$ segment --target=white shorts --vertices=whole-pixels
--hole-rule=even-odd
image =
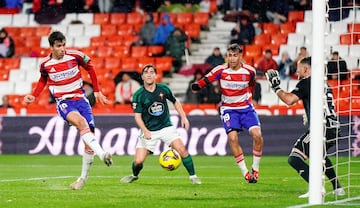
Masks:
[[[136,148],[143,148],[147,149],[152,152],[154,152],[159,141],[163,141],[165,144],[169,146],[174,140],[182,138],[180,136],[180,135],[174,126],[169,126],[157,131],[151,131],[151,140],[148,140],[144,138],[144,134],[141,130],[140,133],[139,139],[137,143]]]

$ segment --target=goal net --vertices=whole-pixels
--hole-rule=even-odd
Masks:
[[[325,24],[325,43],[324,48],[325,54],[325,73],[324,80],[326,80],[333,92],[335,109],[338,115],[338,122],[340,126],[340,135],[335,141],[335,146],[330,149],[325,153],[331,159],[340,184],[345,189],[345,196],[338,196],[332,192],[332,184],[325,176],[323,171],[323,185],[327,191],[323,200],[326,203],[347,203],[360,205],[360,105],[360,67],[359,63],[360,55],[360,5],[359,1],[351,0],[330,0],[326,1]],[[324,125],[324,136],[326,131],[326,125]],[[314,6],[312,13],[316,14]],[[326,105],[326,99],[323,104]]]

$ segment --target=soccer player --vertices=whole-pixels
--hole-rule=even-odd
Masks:
[[[242,62],[242,48],[237,44],[231,44],[227,50],[228,63],[219,65],[214,68],[200,80],[192,84],[192,90],[196,92],[215,81],[219,79],[222,96],[222,100],[220,110],[222,122],[228,137],[229,144],[233,155],[246,181],[250,183],[257,183],[259,176],[259,165],[262,154],[263,144],[263,139],[261,131],[260,122],[252,104],[252,95],[254,91],[256,75],[256,71],[253,67]],[[251,173],[249,172],[245,163],[245,159],[243,151],[239,143],[238,133],[244,129],[246,129],[253,138],[253,161]]]
[[[134,160],[132,164],[132,175],[123,177],[120,181],[122,183],[130,183],[138,179],[140,171],[142,170],[144,161],[149,154],[153,153],[158,142],[162,141],[178,152],[182,158],[182,162],[189,174],[190,181],[194,184],[201,184],[201,180],[196,176],[192,158],[185,147],[179,133],[170,121],[170,115],[167,100],[172,102],[181,119],[181,126],[188,130],[190,124],[180,102],[175,97],[167,85],[154,82],[156,81],[157,71],[155,66],[149,64],[144,66],[142,69],[142,80],[144,81],[144,85],[134,93],[132,100],[132,105],[134,110],[136,123],[140,129],[140,133],[136,147],[136,150]]]
[[[105,152],[99,144],[94,134],[95,126],[92,110],[88,100],[85,96],[85,91],[82,87],[83,82],[80,71],[80,66],[84,68],[90,75],[94,89],[95,99],[103,104],[108,104],[109,102],[105,96],[100,92],[95,71],[90,59],[88,56],[79,51],[70,50],[66,50],[66,38],[60,31],[54,31],[49,35],[48,40],[50,45],[51,53],[40,62],[40,71],[41,75],[35,89],[32,94],[25,95],[24,102],[28,104],[33,103],[40,94],[47,84],[50,91],[56,100],[56,107],[59,115],[71,125],[75,126],[79,131],[82,139],[85,144],[85,150],[82,159],[82,167],[81,176],[75,182],[70,185],[70,188],[76,190],[81,189],[85,184],[89,171],[94,159],[94,152],[108,166],[112,166],[112,157],[110,153]]]
[[[266,75],[271,87],[281,100],[288,105],[296,104],[300,100],[302,100],[306,115],[304,115],[305,124],[310,122],[310,99],[311,77],[311,57],[304,57],[298,61],[296,74],[298,74],[299,80],[294,90],[287,92],[280,88],[280,78],[278,72],[275,70],[269,70]],[[309,182],[309,167],[305,160],[309,158],[310,137],[309,139],[310,133],[308,129],[303,135],[298,138],[294,145],[288,158],[288,162],[299,174],[306,182]],[[335,140],[339,137],[339,125],[333,101],[333,95],[332,91],[326,83],[326,94],[327,104],[325,112],[326,124],[326,151],[335,144]],[[328,177],[332,184],[335,195],[340,196],[344,195],[345,191],[341,186],[337,178],[330,159],[326,156],[325,159],[325,175]],[[308,192],[298,197],[301,198],[307,198],[309,194]]]

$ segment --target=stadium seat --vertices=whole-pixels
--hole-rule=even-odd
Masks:
[[[330,45],[337,45],[341,42],[339,42],[340,38],[340,35],[335,33],[331,33],[325,36],[325,44]]]
[[[271,44],[277,45],[286,44],[287,44],[288,41],[287,40],[288,36],[287,38],[288,35],[287,34],[277,33],[275,34],[273,34],[270,36],[271,40]]]
[[[305,37],[304,44],[310,46],[312,45],[312,40],[313,42],[312,38],[312,34],[306,34]],[[300,46],[301,48],[301,45],[297,45]]]
[[[84,28],[84,35],[87,36],[92,37],[96,37],[101,35],[101,29],[100,25],[85,25]]]
[[[35,31],[36,36],[40,37],[44,36],[48,36],[49,35],[51,31],[51,27],[49,26],[38,26],[40,27],[36,27],[36,33]]]
[[[24,81],[29,82],[36,82],[38,81],[40,77],[40,73],[37,70],[39,69],[35,68],[35,70],[26,70],[26,80]]]
[[[332,52],[334,51],[338,51],[340,56],[342,57],[349,56],[349,45],[343,45],[339,44],[341,45],[335,45],[329,46],[331,50],[328,50]]]
[[[97,57],[101,57],[106,58],[111,57],[113,52],[112,47],[106,46],[100,46],[98,47],[97,48]]]
[[[140,25],[144,24],[144,18],[143,14],[142,14],[138,12],[129,12],[131,13],[127,13],[126,20],[126,24],[135,25]]]
[[[359,33],[360,31],[360,23],[352,23],[347,25],[348,27],[348,32],[353,33]]]
[[[20,82],[22,82],[26,80],[26,72],[25,70],[13,69],[9,71],[9,81]]]
[[[22,82],[16,81],[15,84],[14,90],[14,94],[24,95],[25,94],[30,94],[32,91],[32,82],[20,81]]]
[[[5,81],[9,80],[9,71],[7,70],[0,70],[0,81]]]
[[[36,35],[36,27],[21,27],[20,30],[20,36],[23,37],[31,37]]]
[[[209,13],[205,12],[195,12],[197,13],[193,13],[193,23],[198,24],[202,26],[207,26],[209,23]]]
[[[304,34],[294,33],[289,33],[287,39],[287,43],[288,45],[303,46],[305,42],[305,36]]]
[[[97,55],[97,46],[91,46],[87,47],[84,47],[80,49],[82,52],[91,58],[96,57]]]
[[[296,28],[295,32],[299,34],[311,34],[312,32],[312,23],[306,22],[297,22],[296,24]]]
[[[109,46],[114,47],[123,45],[123,37],[121,36],[109,36],[107,39],[107,46]]]
[[[330,33],[334,33],[341,34],[349,32],[347,31],[348,29],[348,25],[346,23],[340,22],[331,22],[330,25]]]
[[[29,15],[20,13],[18,14],[14,14],[13,17],[12,26],[21,27],[30,25],[29,24]]]
[[[147,50],[147,46],[134,46],[132,47],[131,48],[131,57],[138,58],[142,58],[147,56],[148,54]]]
[[[128,46],[120,45],[118,46],[113,46],[113,56],[118,58],[122,58],[129,57],[130,55],[130,47]]]
[[[296,53],[297,47],[293,45],[286,45],[282,44],[281,46],[280,44],[279,50],[279,54],[281,54],[285,51],[287,51],[291,59],[292,57],[293,61],[296,56],[298,54]]]
[[[67,35],[67,36],[72,37],[83,36],[84,34],[84,25],[82,24],[70,24],[69,26],[68,24]]]
[[[4,29],[9,33],[7,34],[13,38],[16,37],[19,37],[20,31],[20,27],[16,27],[8,26],[9,27],[4,27]]]
[[[122,25],[118,25],[117,28],[117,35],[123,36],[128,35],[133,35],[134,31],[134,29],[133,25],[129,24],[120,24]]]
[[[101,36],[108,36],[117,35],[117,25],[111,24],[104,24],[102,25],[101,26]]]
[[[48,55],[49,55],[50,51],[48,47],[48,46],[45,48],[38,46],[39,47],[35,47],[31,48],[30,52],[30,56],[33,57],[44,57]]]
[[[63,34],[67,34],[68,25],[64,25],[58,24],[57,25],[53,24],[52,26],[51,24],[51,30],[54,31],[59,31],[63,33]]]
[[[121,59],[121,65],[120,67],[121,71],[137,71],[138,69],[137,70],[138,66],[137,59],[138,58],[129,57]]]
[[[263,53],[266,49],[270,49],[272,52],[273,56],[278,56],[279,54],[279,45],[277,44],[267,44],[266,46],[262,47],[262,49]]]
[[[245,56],[248,56],[255,57],[263,55],[261,54],[262,50],[261,52],[261,47],[257,45],[246,45],[245,48]]]
[[[188,24],[184,25],[184,31],[188,36],[191,39],[201,38],[200,37],[200,33],[201,29],[199,24],[191,23],[193,24]]]
[[[271,34],[269,35],[277,34],[279,31],[279,25],[269,22],[270,23],[264,23],[263,26],[263,33],[266,34]]]
[[[25,40],[22,45],[29,48],[35,47],[40,45],[41,41],[41,37],[37,36],[28,36],[24,38],[26,39]],[[15,50],[17,49],[16,47]]]
[[[11,26],[12,24],[13,19],[13,15],[11,14],[0,14],[0,25],[1,29],[3,27]]]
[[[20,67],[20,58],[4,58],[3,61],[3,69],[6,70],[19,69]]]
[[[313,14],[312,10],[305,10],[304,13],[304,22],[312,22],[313,18]]]
[[[358,57],[350,56],[346,56],[344,57],[340,56],[346,61],[348,69],[350,70],[354,69],[359,68],[359,59]]]
[[[304,11],[299,11],[291,10],[293,11],[289,11],[288,14],[288,22],[296,23],[299,22],[303,22],[304,20]]]
[[[158,25],[160,20],[159,13],[157,12],[152,12],[153,16],[153,21],[155,25]]]
[[[29,14],[29,26],[39,26],[40,25],[35,19],[35,14],[31,13],[33,14]]]
[[[138,64],[137,73],[138,71],[141,75],[142,71],[141,70],[145,65],[150,64],[155,65],[155,59],[152,57],[142,57],[144,58],[139,58],[138,60]],[[160,71],[157,71],[158,75]]]
[[[343,45],[348,45],[355,44],[356,42],[356,35],[354,34],[341,34],[340,37],[340,44]]]
[[[93,24],[97,24],[100,25],[104,24],[108,24],[110,23],[109,19],[110,21],[110,13],[94,13],[94,14],[93,18],[94,16]]]
[[[255,35],[253,44],[262,46],[262,47],[270,43],[270,36],[271,35],[262,33],[260,34]]]
[[[155,60],[155,64],[158,70],[161,70],[163,72],[171,72],[172,68],[172,64],[173,58],[171,57],[166,56],[162,57],[156,57]]]
[[[287,23],[280,24],[279,28],[280,32],[280,33],[285,34],[293,33],[295,32],[295,28],[294,24],[290,22],[285,22]]]
[[[30,53],[31,49],[27,47],[21,46],[16,46],[15,53],[15,57],[21,57],[26,56],[24,57],[30,56]]]
[[[350,45],[349,48],[349,56],[358,57],[360,57],[360,45]]]
[[[94,24],[94,13],[78,13],[77,16],[77,20],[81,21],[82,23],[86,25],[90,25]]]
[[[109,58],[105,58],[104,63],[105,61],[104,68],[105,69],[116,69],[120,67],[120,60],[122,60],[117,57],[107,57]]]
[[[73,46],[78,48],[89,47],[90,45],[90,41],[91,43],[90,37],[86,36],[76,36],[78,37],[74,37],[74,42]]]
[[[160,55],[164,53],[164,46],[160,45],[151,45],[153,46],[148,46],[147,52],[148,50],[148,56],[156,56]]]
[[[106,58],[100,57],[93,57],[92,59],[91,57],[91,62],[97,72],[97,70],[102,70],[104,68],[105,64],[104,59]]]
[[[43,35],[40,39],[40,47],[47,48],[45,47],[49,47],[48,37],[44,36]]]
[[[21,95],[17,94],[8,94],[8,100],[9,104],[13,106],[15,108],[17,108],[22,107],[23,103],[22,102],[23,99]]]
[[[110,13],[110,24],[117,25],[125,24],[126,22],[126,13]]]
[[[189,12],[179,12],[181,13],[177,13],[175,23],[177,25],[185,25],[192,24],[193,22],[193,13]]]
[[[91,37],[90,40],[90,46],[99,47],[97,46],[102,46],[106,45],[107,41],[107,37],[105,36],[99,36],[97,37]]]
[[[7,81],[0,81],[0,85],[1,93],[4,94],[13,94],[14,92],[15,86],[15,82],[6,80]]]

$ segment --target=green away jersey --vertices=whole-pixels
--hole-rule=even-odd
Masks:
[[[151,131],[155,131],[172,125],[170,118],[169,108],[167,103],[167,99],[173,103],[175,103],[176,99],[168,86],[164,84],[157,83],[154,92],[149,92],[143,87],[137,90],[133,95],[132,102],[132,106],[135,113],[142,113],[142,119],[144,122],[146,127]]]

